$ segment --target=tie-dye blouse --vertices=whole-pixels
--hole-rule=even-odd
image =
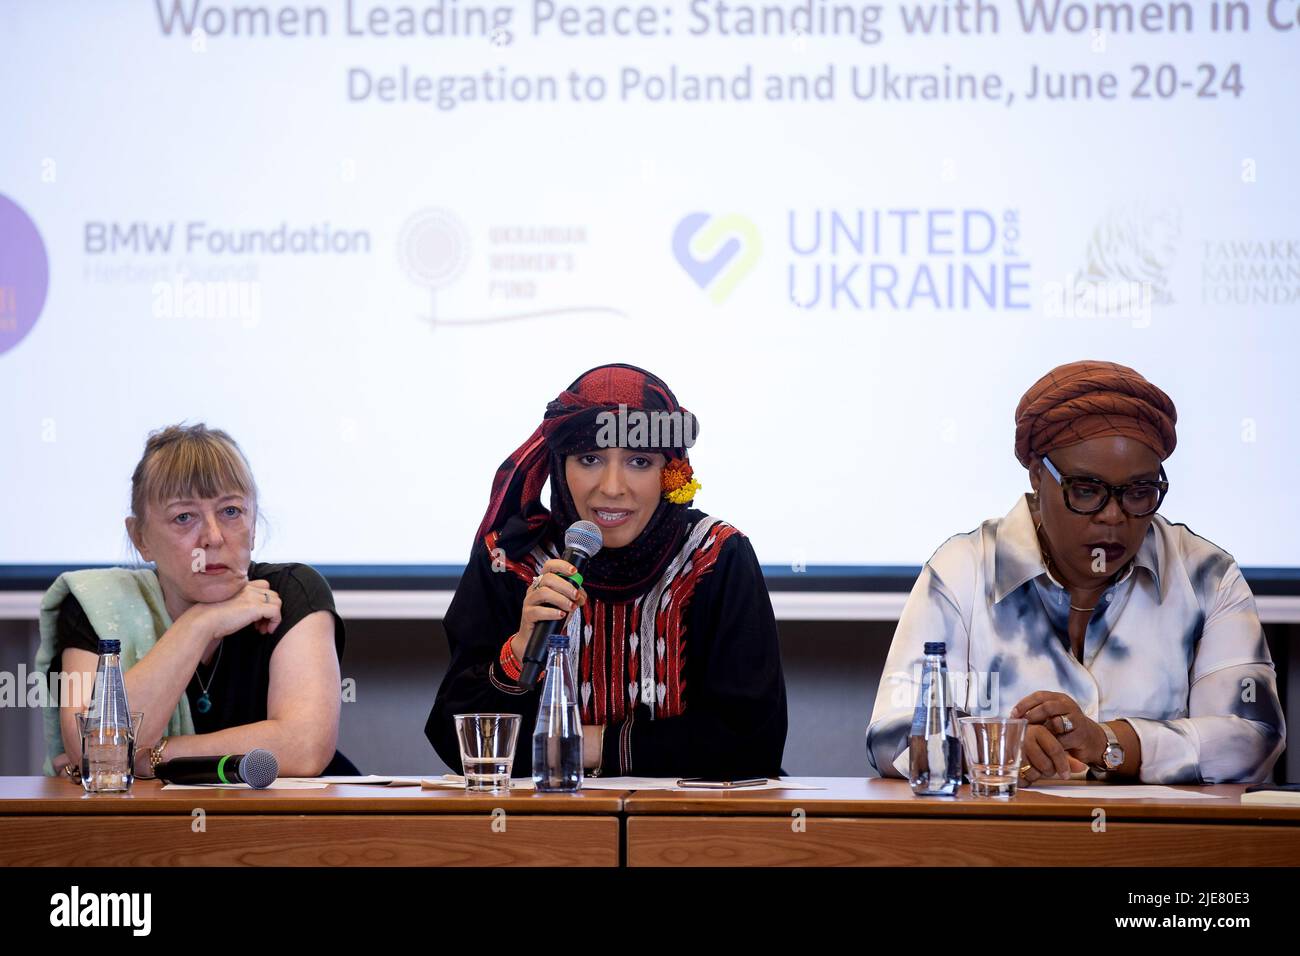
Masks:
[[[1285,727],[1273,665],[1251,591],[1233,557],[1186,528],[1156,515],[1133,561],[1099,601],[1086,630],[1082,663],[1071,654],[1068,633],[1069,595],[1046,570],[1026,495],[1005,518],[986,521],[976,530],[950,538],[926,563],[911,592],[892,641],[867,734],[867,758],[879,774],[907,776],[907,738],[914,708],[925,642],[945,640],[954,699],[962,713],[1005,716],[1027,694],[1042,690],[1069,694],[1088,717],[1098,721],[1127,720],[1141,741],[1140,780],[1151,783],[1206,783],[1266,780],[1285,743]]]

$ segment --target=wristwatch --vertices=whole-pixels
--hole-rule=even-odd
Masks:
[[[1115,771],[1124,763],[1125,753],[1112,729],[1105,723],[1100,723],[1108,741],[1099,763],[1090,765],[1090,769],[1099,777],[1104,779],[1108,773]]]

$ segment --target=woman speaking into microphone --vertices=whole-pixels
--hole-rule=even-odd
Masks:
[[[500,467],[465,571],[444,621],[452,657],[426,725],[426,734],[441,758],[453,769],[461,764],[453,715],[476,712],[521,713],[520,742],[531,738],[541,684],[521,685],[521,669],[529,637],[539,622],[558,621],[577,650],[585,771],[590,774],[695,777],[779,776],[788,721],[776,625],[760,566],[748,539],[736,528],[691,506],[699,486],[687,457],[698,425],[664,382],[644,369],[615,363],[588,370],[548,405],[541,425]],[[567,579],[575,569],[561,557],[566,528],[583,519],[599,526],[604,544],[583,569],[580,588]],[[519,746],[512,771],[517,776],[531,771],[531,748]],[[550,509],[539,501],[549,477]]]

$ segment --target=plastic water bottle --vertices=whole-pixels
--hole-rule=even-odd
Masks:
[[[82,784],[87,792],[129,791],[133,780],[134,752],[134,736],[120,661],[120,642],[116,640],[100,640],[98,644],[99,655],[93,693],[82,736]]]
[[[954,795],[961,783],[962,755],[946,662],[946,646],[944,642],[927,642],[924,646],[925,657],[922,670],[921,685],[909,738],[909,781],[913,792],[918,795]]]
[[[535,789],[542,792],[575,791],[581,789],[583,773],[583,743],[581,717],[574,674],[569,660],[567,636],[559,632],[549,639],[546,673],[534,731],[532,771]]]

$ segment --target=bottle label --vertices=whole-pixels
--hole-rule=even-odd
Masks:
[[[914,736],[924,736],[928,733],[929,715],[933,712],[937,712],[937,725],[934,729],[934,733],[953,734],[954,730],[950,720],[951,697],[947,683],[947,671],[942,660],[935,662],[927,661],[923,667],[921,678],[921,686],[915,709],[910,734]]]
[[[925,736],[928,714],[934,690],[932,681],[933,670],[927,665],[922,671],[920,691],[916,705],[910,735],[915,736]]]
[[[94,687],[88,711],[93,715],[98,716],[102,714],[104,699],[104,689],[106,674],[105,669],[101,668],[96,671]]]

